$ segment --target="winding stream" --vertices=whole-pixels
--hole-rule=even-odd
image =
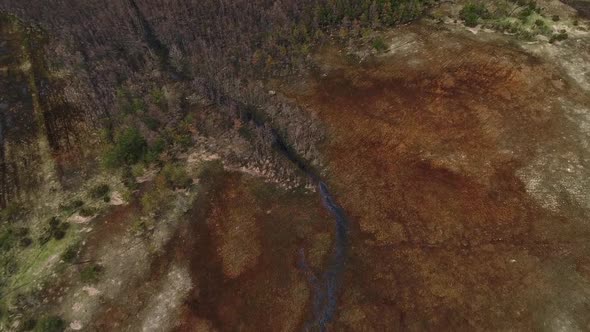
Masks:
[[[326,326],[333,318],[337,308],[338,293],[341,283],[346,261],[348,245],[348,223],[342,209],[334,200],[327,186],[324,182],[319,182],[318,186],[320,195],[325,206],[333,216],[335,220],[335,237],[332,251],[332,255],[321,280],[321,285],[314,295],[316,298],[315,303],[321,300],[320,305],[316,307],[314,311],[316,322],[323,332]]]
[[[300,267],[306,275],[313,292],[313,308],[314,320],[308,323],[307,331],[312,326],[318,326],[322,332],[326,329],[327,324],[331,322],[334,317],[337,308],[338,294],[342,280],[342,275],[344,271],[347,256],[348,242],[348,224],[343,210],[334,200],[326,184],[320,181],[318,184],[319,193],[324,205],[333,216],[335,220],[335,237],[332,249],[332,254],[325,270],[319,278],[315,275],[307,263],[305,258],[304,249],[300,249]]]
[[[312,289],[313,303],[313,321],[307,323],[307,327],[319,327],[320,331],[325,331],[327,326],[333,319],[337,309],[338,297],[348,251],[348,235],[349,225],[342,208],[337,204],[329,190],[328,186],[308,166],[286,142],[275,128],[270,127],[274,148],[308,176],[312,182],[317,184],[318,191],[325,207],[335,219],[335,236],[329,260],[326,267],[319,277],[315,275],[305,260],[304,248],[300,249],[300,267],[306,275]],[[265,126],[265,122],[257,115],[255,106],[245,104],[222,94],[210,86],[208,93],[210,100],[215,100],[222,105],[233,107],[240,110],[239,116],[242,121],[251,122],[258,127]]]

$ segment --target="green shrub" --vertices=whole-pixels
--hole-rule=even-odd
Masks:
[[[39,239],[39,241],[42,245],[46,243],[53,238],[57,240],[61,240],[65,237],[66,233],[70,226],[70,224],[66,222],[62,222],[58,217],[53,217],[48,220],[49,227],[46,227]]]
[[[486,19],[490,17],[490,14],[488,10],[482,3],[478,3],[470,2],[464,6],[461,10],[459,14],[460,18],[464,20],[466,26],[470,27],[474,27],[478,24],[480,19]]]
[[[2,252],[10,250],[13,246],[16,239],[16,238],[12,229],[7,229],[0,233],[0,252]]]
[[[145,109],[145,105],[142,99],[138,98],[133,98],[131,104],[131,108],[133,113],[143,112]]]
[[[558,34],[556,34],[552,35],[549,41],[550,43],[554,43],[556,41],[562,41],[568,39],[569,37],[567,33],[563,31]]]
[[[99,279],[99,278],[103,271],[103,267],[97,264],[90,266],[86,267],[81,271],[80,276],[82,282],[87,283],[96,283]]]
[[[147,150],[147,142],[136,128],[128,128],[115,137],[115,144],[109,149],[104,157],[105,166],[113,168],[124,165],[131,165],[136,163],[143,158]]]
[[[162,170],[162,175],[164,176],[169,187],[173,188],[184,188],[189,186],[192,184],[192,180],[188,174],[183,166],[175,164],[166,164]]]
[[[127,166],[123,168],[122,177],[122,181],[125,186],[131,190],[135,190],[138,189],[139,185],[136,180],[136,178],[131,167]]]
[[[71,214],[84,205],[84,201],[77,199],[65,204],[60,204],[60,210],[61,210],[67,214]]]
[[[560,21],[560,16],[558,15],[554,15],[553,14],[552,19],[554,22]]]
[[[90,189],[90,190],[89,194],[91,198],[96,199],[104,198],[110,191],[110,188],[108,184],[99,184],[101,185],[97,185]]]
[[[12,222],[16,221],[19,217],[21,217],[25,214],[25,210],[23,204],[18,202],[14,202],[9,204],[4,208],[5,209],[0,210],[0,222]]]
[[[160,137],[150,146],[147,153],[145,157],[145,162],[150,163],[156,161],[159,157],[161,153],[165,150],[166,146],[166,141],[162,138]]]
[[[165,111],[166,107],[166,100],[165,95],[162,89],[158,89],[156,88],[152,90],[150,94],[153,102],[157,105],[163,110]]]
[[[21,238],[20,242],[20,246],[24,248],[29,247],[33,242],[33,240],[29,237],[23,237],[25,238]]]
[[[36,326],[37,324],[37,320],[32,318],[29,318],[24,321],[22,326],[20,330],[23,331],[29,331],[33,330]]]
[[[144,193],[140,200],[144,213],[149,214],[157,214],[164,210],[168,207],[169,202],[169,198],[172,193],[168,186],[167,181],[163,175],[158,175],[154,181],[154,185],[151,189]]]
[[[80,208],[79,214],[80,216],[85,217],[89,217],[93,216],[97,213],[97,209],[92,207],[85,207],[81,209]]]
[[[147,115],[142,118],[143,123],[147,126],[146,127],[152,131],[156,131],[160,126],[161,125],[159,121],[156,119],[148,115]]]
[[[376,38],[375,38],[372,43],[373,48],[377,51],[380,52],[386,51],[388,47],[387,46],[383,39],[380,37]]]
[[[77,244],[73,244],[75,245],[71,245],[62,253],[61,258],[64,262],[71,263],[75,260],[78,254],[79,245]]]
[[[50,317],[45,317],[40,320],[36,325],[35,330],[37,332],[63,332],[66,328],[66,324],[64,320],[57,316],[48,316]]]

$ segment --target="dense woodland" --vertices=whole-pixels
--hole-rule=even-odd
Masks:
[[[201,78],[213,82],[222,82],[229,78],[292,73],[303,62],[315,43],[322,40],[330,28],[341,25],[359,34],[362,26],[386,26],[415,18],[429,1],[419,0],[386,0],[368,1],[346,0],[238,0],[234,1],[214,0],[201,1],[179,0],[127,0],[106,3],[102,0],[79,1],[67,0],[49,2],[45,0],[23,1],[1,0],[0,9],[8,13],[14,14],[27,23],[35,23],[46,29],[51,39],[47,57],[55,71],[61,67],[86,72],[99,102],[105,107],[114,98],[114,88],[131,77],[133,72],[159,65],[172,70],[184,77]]]
[[[116,1],[94,0],[34,0],[26,1],[0,0],[0,13],[20,26],[25,36],[23,42],[33,55],[36,78],[36,89],[44,109],[44,120],[49,142],[54,152],[74,150],[91,137],[98,141],[116,145],[130,131],[138,130],[141,141],[128,145],[141,147],[140,156],[131,160],[144,159],[151,161],[169,145],[189,145],[188,128],[195,123],[195,118],[187,118],[187,101],[196,95],[229,111],[227,115],[252,123],[253,109],[258,108],[265,125],[258,121],[250,136],[266,147],[272,139],[271,131],[279,133],[294,152],[313,164],[316,156],[315,147],[322,138],[321,130],[295,106],[280,98],[270,99],[261,82],[265,78],[295,74],[307,66],[310,52],[335,35],[353,38],[360,35],[368,28],[387,27],[416,18],[433,0],[198,0],[128,0]],[[116,166],[130,163],[127,157],[115,156],[110,153],[104,159]],[[207,114],[201,122],[209,122],[216,114]],[[254,158],[262,159],[263,152]]]

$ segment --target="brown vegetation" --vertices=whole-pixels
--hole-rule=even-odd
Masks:
[[[538,146],[557,139],[565,123],[550,96],[564,92],[557,70],[505,44],[503,48],[427,28],[407,28],[397,33],[414,36],[415,48],[359,66],[327,50],[320,61],[327,61],[325,77],[316,77],[308,81],[312,88],[293,93],[327,125],[328,140],[324,147],[332,189],[356,227],[353,237],[353,250],[336,329],[364,330],[403,329],[462,329],[533,328],[546,318],[534,309],[534,301],[544,301],[532,290],[559,289],[560,285],[548,284],[541,264],[566,250],[575,258],[586,254],[583,238],[588,235],[577,219],[566,226],[567,214],[556,214],[541,207],[527,192],[516,170],[534,157]],[[571,98],[581,98],[573,92]]]

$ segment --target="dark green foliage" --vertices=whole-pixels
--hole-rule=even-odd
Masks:
[[[20,330],[23,331],[29,331],[33,330],[36,326],[37,324],[37,320],[33,318],[28,318],[30,319],[26,319],[23,323]]]
[[[68,247],[61,256],[61,257],[64,262],[71,263],[76,259],[78,252],[79,248],[79,244],[75,244]]]
[[[7,251],[11,249],[15,241],[15,237],[14,233],[12,229],[7,229],[0,233],[0,252],[2,252]]]
[[[50,227],[53,229],[58,227],[60,223],[61,222],[59,218],[54,216],[55,217],[50,218],[48,222]]]
[[[372,43],[373,48],[377,51],[380,52],[387,50],[387,46],[383,39],[379,37],[380,38],[375,38]]]
[[[60,204],[60,210],[61,210],[67,214],[70,214],[74,212],[78,209],[82,207],[84,205],[84,201],[77,199],[65,204]]]
[[[166,107],[166,101],[164,92],[160,89],[154,88],[150,94],[153,102],[157,105],[162,109],[164,110]]]
[[[172,188],[186,188],[192,184],[192,180],[189,176],[184,167],[180,165],[174,164],[166,164],[162,170],[162,174],[163,174],[168,184]]]
[[[62,332],[66,329],[66,324],[64,320],[57,316],[48,316],[50,317],[45,317],[40,320],[37,324],[34,331],[39,332]]]
[[[139,186],[133,173],[130,167],[126,166],[123,170],[122,179],[123,184],[128,188],[132,190],[136,190]]]
[[[63,239],[65,237],[66,233],[70,226],[68,222],[62,222],[58,217],[53,217],[48,220],[49,227],[46,227],[39,239],[40,244],[46,244],[52,238],[59,240]]]
[[[140,161],[144,156],[147,150],[147,143],[137,128],[129,128],[124,130],[116,137],[114,145],[109,149],[104,157],[105,165],[109,167],[118,167],[124,165],[131,165]]]
[[[569,37],[567,33],[568,32],[562,31],[558,34],[556,34],[552,35],[549,41],[550,43],[554,43],[556,41],[562,41],[568,39]]]
[[[94,283],[98,281],[100,276],[101,275],[103,271],[103,267],[99,265],[91,265],[93,266],[88,266],[83,269],[80,273],[80,277],[82,282],[87,283]]]
[[[553,14],[552,19],[554,22],[560,21],[560,16],[558,15],[554,15]]]
[[[29,236],[30,232],[28,228],[24,227],[14,229],[12,228],[5,229],[0,235],[0,253],[7,251],[14,247],[17,243],[22,247],[27,247],[31,245],[33,241]]]
[[[85,217],[89,217],[93,216],[97,213],[97,209],[92,207],[85,207],[81,209],[80,208],[79,214],[80,216]]]
[[[485,19],[489,18],[490,14],[488,10],[483,3],[470,2],[464,6],[461,10],[459,14],[461,19],[465,20],[465,25],[469,27],[476,27],[479,23],[480,19]]]
[[[147,115],[142,118],[143,123],[145,124],[147,128],[153,131],[156,131],[160,126],[161,125],[159,121],[156,119],[148,115]]]
[[[0,210],[0,222],[12,222],[16,221],[19,217],[21,217],[25,214],[25,210],[23,204],[18,202],[14,202],[7,205],[4,209]]]
[[[24,248],[29,247],[33,242],[33,240],[29,237],[25,237],[20,240],[20,246]]]
[[[103,198],[110,192],[110,188],[109,185],[105,184],[101,184],[96,186],[95,186],[90,190],[89,194],[91,198],[98,199]]]
[[[166,140],[160,137],[150,146],[147,153],[145,157],[145,162],[150,163],[156,161],[159,157],[162,152],[166,149]]]

